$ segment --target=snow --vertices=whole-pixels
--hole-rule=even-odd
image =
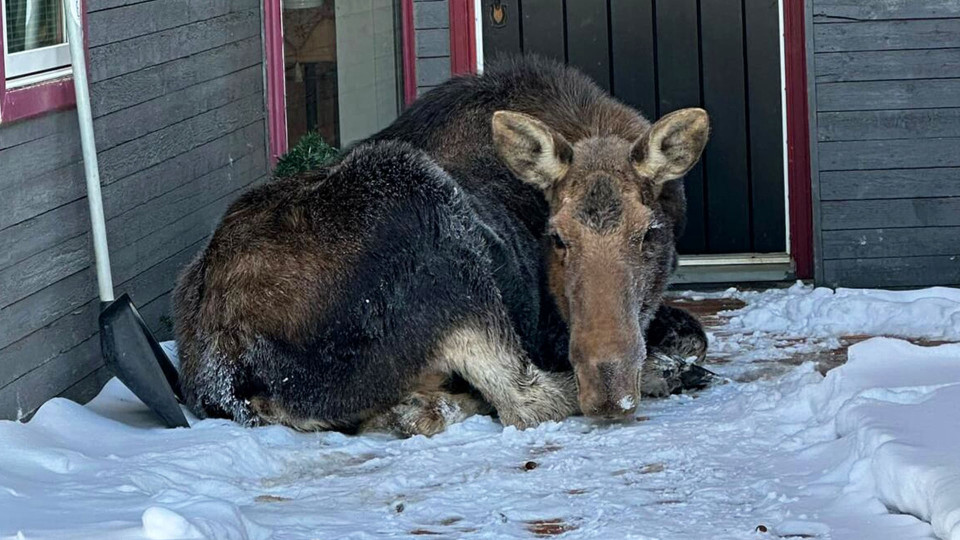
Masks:
[[[639,403],[636,420],[606,425],[578,417],[524,431],[503,427],[488,417],[473,417],[432,438],[398,439],[385,435],[302,434],[278,426],[250,429],[222,420],[191,420],[192,429],[163,430],[124,386],[114,379],[87,407],[59,398],[46,403],[28,423],[0,422],[0,538],[49,539],[269,539],[417,537],[431,533],[450,538],[534,537],[668,539],[745,539],[808,538],[898,540],[928,538],[960,540],[960,344],[921,347],[898,339],[878,337],[851,346],[848,363],[823,375],[809,362],[744,382],[732,381],[698,393]],[[712,347],[725,353],[726,364],[709,367],[741,374],[796,350],[822,350],[849,333],[960,342],[960,290],[940,288],[909,292],[820,289],[799,285],[762,292],[730,291],[716,295],[745,300],[746,307],[723,315],[724,325],[712,333]]]
[[[746,291],[729,295],[751,303],[730,320],[731,328],[748,329],[753,332],[778,333],[790,333],[796,335],[824,337],[851,334],[883,335],[950,340],[960,340],[960,289],[938,287],[912,291],[888,291],[840,288],[835,290],[827,288],[816,288],[798,283],[788,289],[770,289],[762,292]]]

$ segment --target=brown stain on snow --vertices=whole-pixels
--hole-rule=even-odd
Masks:
[[[286,497],[273,495],[258,495],[254,500],[255,502],[260,503],[275,503],[288,502],[294,499]]]
[[[855,334],[838,337],[839,346],[835,348],[810,352],[793,352],[786,357],[771,361],[768,369],[764,369],[760,363],[742,382],[747,382],[769,375],[783,372],[778,366],[792,366],[814,361],[820,374],[825,374],[831,370],[847,362],[849,346],[877,336]],[[742,308],[747,304],[741,300],[732,298],[712,298],[694,299],[679,297],[667,297],[664,302],[669,305],[686,310],[696,315],[703,325],[706,331],[721,337],[730,335],[723,327],[727,319],[720,313]],[[934,346],[952,343],[947,341],[889,335],[887,337],[902,339],[919,346]],[[731,361],[723,354],[718,354],[708,349],[705,363],[708,368],[710,364],[723,364]],[[789,348],[805,342],[805,338],[784,338],[778,340],[778,347]]]
[[[566,522],[558,517],[551,519],[533,520],[525,522],[526,529],[537,536],[543,537],[552,536],[556,536],[578,529],[577,525]]]

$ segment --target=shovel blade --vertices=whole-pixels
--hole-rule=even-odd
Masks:
[[[128,295],[124,294],[103,308],[99,318],[102,353],[107,367],[142,401],[161,418],[167,427],[189,427],[178,402],[175,390],[179,388],[177,371],[144,322]]]

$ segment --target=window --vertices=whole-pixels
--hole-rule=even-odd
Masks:
[[[368,136],[388,125],[397,117],[401,107],[402,69],[399,25],[399,3],[393,0],[284,0],[282,4],[283,40],[286,98],[287,138],[292,146],[306,132],[317,132],[332,146],[344,146]]]
[[[62,0],[0,0],[0,40],[3,54],[0,58],[0,122],[6,122],[36,115],[48,111],[72,106],[74,102],[71,80],[67,77],[70,73],[70,55],[67,43]]]
[[[32,82],[42,78],[59,75],[56,71],[70,65],[70,59],[66,38],[62,4],[60,0],[3,0],[5,75],[8,87],[15,86],[18,79]]]

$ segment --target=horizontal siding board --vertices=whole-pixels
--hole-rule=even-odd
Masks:
[[[101,11],[109,10],[128,5],[140,3],[151,0],[85,0],[85,4],[87,9],[88,14],[92,14]]]
[[[65,126],[63,130],[33,141],[6,149],[0,150],[0,186],[7,186],[34,176],[50,172],[80,160],[82,154],[80,149],[78,124],[74,122]]]
[[[147,270],[169,256],[203,239],[210,233],[228,205],[243,190],[239,190],[224,197],[199,211],[192,213],[133,244],[112,253],[111,263],[115,281],[122,282]],[[15,303],[0,309],[0,317],[5,321],[0,327],[0,349],[24,337],[36,329],[46,325],[91,300],[96,294],[93,268],[88,268],[35,293]]]
[[[191,23],[226,15],[232,12],[257,8],[259,4],[258,0],[206,0],[199,2],[188,0],[152,0],[101,12],[88,18],[87,45],[93,47],[139,37]]]
[[[59,132],[66,131],[77,125],[77,116],[74,110],[55,111],[26,121],[15,122],[11,124],[4,124],[0,129],[0,151],[33,141]],[[4,179],[0,177],[0,183]]]
[[[226,166],[243,155],[254,152],[264,153],[264,122],[260,120],[190,150],[171,159],[140,171],[119,181],[103,187],[105,212],[108,218],[115,216],[146,203],[178,187]]]
[[[895,110],[873,111],[823,112],[818,114],[817,127],[819,141],[849,141],[866,140],[939,138],[944,137],[960,137],[960,108],[943,109]]]
[[[21,339],[0,350],[0,387],[7,384],[54,358],[67,352],[97,333],[97,319],[100,309],[98,299],[94,299],[69,312],[51,323],[33,332]]]
[[[828,53],[820,53],[816,55],[815,68],[816,82],[840,82],[886,80],[955,78],[960,77],[960,48],[942,49],[883,51],[871,51]]]
[[[416,31],[415,39],[416,43],[416,53],[417,57],[431,57],[450,56],[450,33],[449,29],[426,29]]]
[[[96,334],[98,330],[99,299],[93,299],[84,305],[7,347],[0,350],[0,388],[71,349]],[[205,244],[206,237],[167,258],[149,269],[119,284],[117,290],[129,293],[149,328],[161,331],[156,317],[148,318],[142,309],[157,299],[168,296],[174,286],[176,277],[183,268]]]
[[[263,152],[258,151],[241,157],[231,164],[199,178],[131,210],[118,215],[107,222],[108,244],[112,250],[118,250],[134,243],[182,216],[197,210],[228,193],[245,186],[263,173],[265,160]],[[92,255],[89,234],[85,233],[61,244],[54,246],[0,272],[0,307],[4,307],[91,265]]]
[[[120,181],[103,187],[105,215],[109,219],[162,195],[213,171],[226,166],[243,155],[256,152],[263,154],[263,121],[258,121],[154,166],[142,170]],[[87,231],[89,227],[86,200],[72,198],[65,204],[0,231],[0,269],[6,268],[36,253],[44,251]],[[42,189],[30,189],[33,181],[22,183],[21,198],[0,198],[0,218],[20,211],[21,207],[39,207],[49,193]],[[67,199],[72,191],[82,198],[85,192],[82,171],[76,171],[77,176],[70,177],[73,183],[71,190],[65,190],[63,197]],[[39,202],[25,197],[28,193],[40,199]]]
[[[12,182],[0,184],[0,231],[29,219],[49,210],[77,200],[85,196],[85,187],[82,161],[77,161],[58,169],[25,179],[21,177]]]
[[[414,3],[414,25],[417,30],[424,29],[449,28],[449,13],[448,2],[444,1],[436,2],[418,2]]]
[[[960,285],[960,256],[943,256],[882,258],[872,259],[841,259],[824,261],[824,281],[830,286],[863,287],[915,287]]]
[[[881,199],[927,197],[960,197],[960,168],[942,168],[940,169],[895,169],[852,171],[827,171],[819,173],[821,200]]]
[[[243,102],[224,113],[205,118],[201,115],[189,126],[177,125],[157,133],[174,143],[166,144],[161,140],[152,148],[144,141],[154,136],[143,138],[100,155],[101,178],[106,181],[112,162],[115,171],[121,166],[125,166],[138,175],[161,180],[166,176],[145,174],[142,169],[150,164],[148,158],[158,159],[164,155],[161,151],[183,150],[182,146],[188,144],[190,134],[195,127],[202,130],[213,129],[222,129],[223,133],[202,131],[206,135],[200,138],[199,143],[216,139],[236,130],[235,123],[257,117],[250,110],[262,110],[261,96],[256,95]],[[6,229],[0,231],[0,269],[4,269],[34,254],[48,249],[85,232],[89,228],[86,200],[77,200]],[[113,198],[112,184],[104,185],[104,207],[108,218],[117,215],[130,205],[130,200]],[[182,181],[189,181],[196,177],[184,176],[185,171],[178,171],[176,167],[162,167],[163,172],[171,176],[181,174]],[[237,153],[228,156],[228,161],[238,158],[246,152],[232,150]],[[141,154],[123,155],[117,153],[126,147],[131,152],[141,152]],[[115,155],[124,160],[118,165],[110,159]],[[153,186],[171,189],[169,184],[161,183]],[[199,152],[190,159],[199,160],[203,153]],[[252,142],[261,143],[256,137]],[[176,164],[189,160],[178,160]]]
[[[960,47],[960,18],[952,19],[881,21],[814,25],[816,52],[840,52],[849,51],[918,49]]]
[[[0,307],[4,307],[89,266],[91,245],[88,235],[82,235],[35,254],[20,262],[0,271]]]
[[[816,0],[813,4],[814,23],[823,19],[870,20],[935,18],[960,17],[960,3],[950,0]]]
[[[156,338],[161,341],[171,340],[174,339],[174,324],[172,303],[173,297],[173,288],[167,293],[144,304],[138,306],[138,310],[145,321],[153,330]],[[193,259],[189,259],[184,263],[187,264]]]
[[[205,238],[212,233],[229,204],[233,202],[247,186],[228,194],[199,210],[172,223],[118,252],[113,265],[118,279],[125,280],[145,271],[165,258]],[[252,185],[262,179],[257,179],[247,185]]]
[[[85,403],[96,396],[104,386],[113,376],[112,372],[104,366],[102,366],[61,392],[58,396],[80,403]]]
[[[4,269],[27,259],[35,254],[46,250],[78,235],[89,228],[87,204],[85,200],[80,200],[57,208],[36,217],[0,231],[0,269]]]
[[[0,417],[18,418],[35,410],[51,397],[59,394],[80,380],[99,369],[103,364],[98,340],[92,337],[68,352],[40,366],[4,387],[0,389]]]
[[[960,254],[960,227],[924,227],[920,228],[900,228],[824,231],[822,235],[823,259],[867,258],[948,255]]]
[[[96,286],[93,274],[85,270],[76,273],[58,282],[54,286],[48,287],[15,303],[0,309],[0,317],[4,322],[0,327],[0,348],[4,348],[14,342],[21,339],[37,329],[49,324],[66,314],[81,307],[96,296]]]
[[[897,168],[951,167],[960,166],[960,138],[940,138],[936,139],[906,139],[890,140],[822,142],[817,145],[821,171],[834,170],[851,170]]]
[[[101,152],[166,127],[191,118],[205,112],[218,108],[252,94],[263,94],[263,74],[261,66],[254,65],[221,77],[201,82],[120,111],[98,117],[95,122],[95,131],[98,149]],[[130,122],[130,118],[138,118],[137,122]]]
[[[892,199],[880,200],[828,201],[821,202],[821,211],[822,227],[824,231],[837,230],[914,227],[960,227],[960,197],[945,198]]]
[[[79,378],[76,371],[64,370],[64,363],[78,363],[85,368],[92,366],[97,369],[101,366],[99,346],[96,336],[99,301],[93,300],[76,312],[58,320],[49,327],[57,329],[55,334],[42,329],[21,341],[0,351],[0,413],[13,410],[4,405],[4,400],[10,400],[12,395],[19,400],[20,406],[27,411],[34,409],[48,397],[64,392]],[[170,335],[169,324],[163,324],[163,318],[169,316],[170,297],[175,277],[205,243],[201,240],[156,265],[149,270],[119,285],[118,290],[129,292],[144,319],[159,339],[168,339]],[[58,341],[63,350],[43,346],[43,342],[52,339]],[[28,403],[28,399],[37,399],[37,402]],[[30,346],[19,346],[29,342]],[[63,337],[73,338],[72,342]]]
[[[94,116],[98,117],[139,104],[204,81],[214,79],[251,66],[260,65],[262,52],[259,35],[235,42],[176,61],[146,68],[126,75],[91,84],[91,100]]]
[[[250,184],[263,174],[265,157],[261,151],[240,157],[233,163],[194,180],[113,218],[108,224],[109,244],[118,248],[137,243],[148,235],[183,216],[199,210],[226,195]]]
[[[264,105],[262,93],[257,92],[223,106],[198,115],[100,153],[101,182],[107,185],[145,168],[165,161],[204,143],[211,141],[248,124],[253,121],[264,117]]]
[[[929,80],[848,82],[846,83],[822,83],[816,85],[818,111],[827,111],[940,108],[960,107],[960,79],[935,79]]]
[[[247,38],[261,35],[259,9],[251,9],[240,12],[235,12],[219,17],[135,38],[90,49],[90,79],[93,83],[171,61]]]
[[[203,246],[226,207],[245,187],[264,180],[267,174],[260,7],[259,0],[211,0],[203,3],[184,0],[89,0],[91,89],[116,290],[131,292],[147,322],[163,339],[170,335],[169,302],[177,271]],[[30,412],[48,398],[61,392],[85,400],[110,376],[101,365],[96,317],[99,309],[89,243],[89,228],[75,111],[63,111],[0,126],[0,321],[0,416],[13,417]]]

